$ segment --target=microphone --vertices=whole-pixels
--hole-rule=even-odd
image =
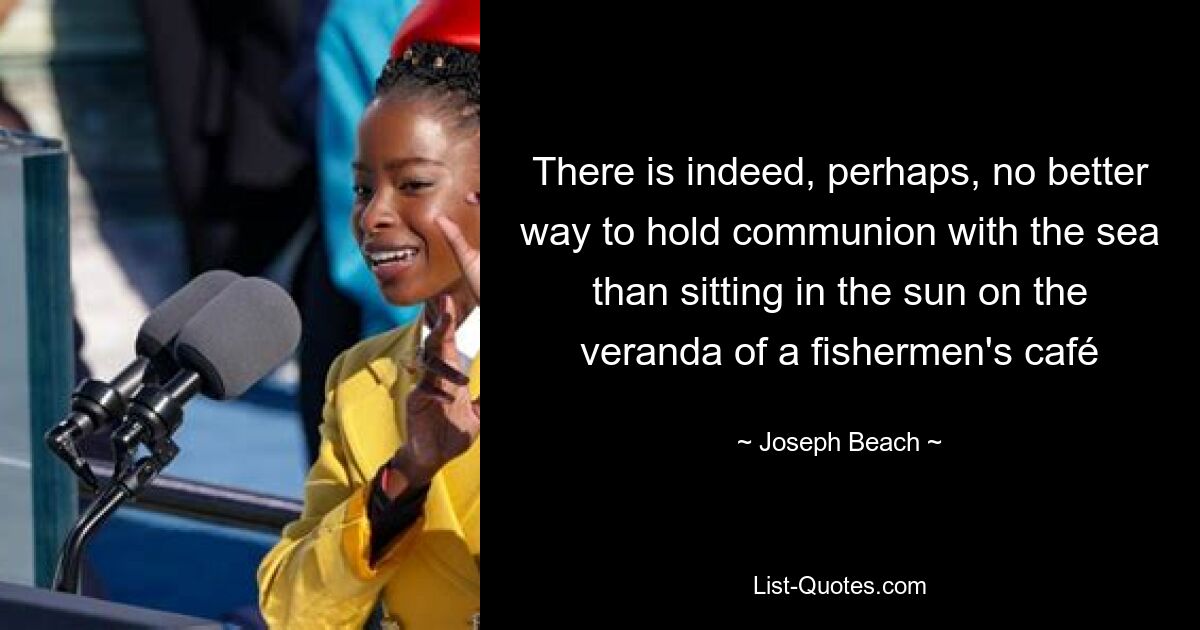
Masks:
[[[135,344],[136,358],[109,382],[92,379],[83,380],[73,392],[69,414],[46,433],[44,439],[50,450],[67,464],[91,488],[97,488],[98,481],[87,462],[78,454],[77,444],[80,440],[119,421],[125,414],[129,401],[144,381],[155,380],[162,371],[174,369],[174,361],[168,349],[175,336],[192,316],[241,276],[231,271],[215,270],[198,276],[155,308],[140,327]]]
[[[141,388],[131,402],[125,421],[112,434],[114,453],[119,454],[117,471],[123,470],[137,444],[151,445],[172,435],[182,422],[182,406],[198,392],[216,400],[225,400],[238,397],[289,357],[295,350],[300,338],[301,324],[299,313],[288,293],[276,284],[261,278],[245,278],[234,282],[202,308],[184,325],[174,343],[174,355],[180,370],[171,380],[161,386],[148,384]]]
[[[292,354],[299,342],[301,327],[299,314],[287,291],[262,278],[244,278],[232,282],[199,309],[181,328],[171,346],[178,372],[164,384],[145,382],[129,403],[124,422],[112,432],[112,442],[117,461],[112,480],[71,529],[63,545],[55,572],[54,589],[61,592],[76,592],[81,553],[90,535],[125,501],[138,495],[176,456],[180,450],[171,437],[182,421],[182,407],[199,391],[218,401],[238,397]],[[150,454],[131,466],[132,455],[140,443],[148,447]]]

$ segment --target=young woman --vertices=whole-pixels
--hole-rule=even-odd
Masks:
[[[470,343],[466,328],[477,327],[479,303],[480,138],[479,134],[479,0],[425,1],[403,25],[359,128],[355,173],[354,233],[386,299],[395,305],[424,304],[429,333],[422,342],[422,327],[415,323],[363,341],[341,355],[329,369],[320,454],[308,477],[303,517],[287,526],[259,569],[260,607],[270,626],[280,628],[360,628],[380,600],[388,617],[404,628],[456,628],[479,622],[479,358],[460,355],[460,343]]]

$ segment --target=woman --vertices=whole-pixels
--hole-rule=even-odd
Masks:
[[[338,357],[329,370],[320,457],[309,473],[303,515],[284,529],[281,541],[265,557],[259,570],[260,606],[270,626],[281,628],[360,628],[380,599],[389,618],[404,628],[454,628],[479,622],[479,356],[464,361],[455,342],[464,338],[465,322],[477,321],[479,304],[479,0],[425,1],[402,26],[359,129],[355,171],[354,233],[384,295],[393,305],[425,304],[424,320],[432,328],[420,351],[421,326],[413,324],[363,341]]]

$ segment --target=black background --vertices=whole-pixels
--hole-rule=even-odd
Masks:
[[[735,6],[642,9],[572,5],[489,8],[489,189],[489,279],[490,394],[488,479],[490,574],[488,616],[514,626],[792,627],[811,622],[946,618],[956,625],[994,620],[1108,621],[1169,615],[1190,587],[1182,570],[1191,554],[1190,409],[1190,287],[1192,124],[1185,124],[1185,58],[1168,32],[1124,24],[1033,33],[1022,22],[996,39],[978,34],[987,16],[931,32],[886,19],[884,28],[867,28],[861,15],[837,19]],[[937,248],[604,247],[600,220],[633,224],[644,244],[646,216],[669,223],[720,216],[725,233],[735,223],[967,222],[1001,215],[1020,228],[1019,247],[953,248],[940,228]],[[677,285],[716,275],[791,287],[796,276],[826,285],[827,305],[766,314],[758,308],[603,308],[592,305],[592,278]],[[817,335],[834,341],[972,343],[989,336],[1014,348],[1008,367],[811,367],[808,343]],[[821,191],[827,162],[873,163],[889,156],[898,163],[967,163],[981,190],[847,187],[833,197]],[[801,436],[853,431],[944,440],[918,454],[764,454],[735,442],[767,433]],[[586,367],[579,344],[687,342],[722,343],[724,367]],[[814,192],[787,187],[686,187],[682,170],[688,156],[704,161],[805,162]],[[897,296],[906,282],[1016,282],[1026,287],[1021,307],[906,307]],[[925,597],[753,595],[753,577],[927,581]],[[1061,162],[1150,162],[1142,188],[1047,187],[1045,165],[1051,155]],[[625,187],[541,187],[533,156],[556,155],[575,163],[630,162],[639,184]],[[1071,336],[1093,337],[1101,356],[1095,367],[1028,367],[1020,357],[1026,343],[1065,343]],[[520,223],[593,223],[585,250],[523,246]],[[737,367],[733,347],[762,337],[800,345],[805,362],[796,366]],[[1035,215],[1086,227],[1089,241],[1080,247],[1032,247],[1027,226]],[[1158,224],[1159,247],[1099,247],[1093,237],[1099,223]],[[893,285],[889,307],[838,307],[835,282],[843,276]],[[1088,286],[1083,307],[1034,307],[1029,286],[1038,275]],[[994,162],[1031,163],[1039,170],[1036,185],[996,189],[989,183]],[[672,187],[643,186],[646,157],[676,165]]]

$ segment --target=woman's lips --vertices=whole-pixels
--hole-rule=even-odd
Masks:
[[[386,249],[374,248],[370,251],[364,251],[364,257],[378,280],[384,283],[393,279],[404,273],[414,265],[420,252],[420,248],[408,246]]]

